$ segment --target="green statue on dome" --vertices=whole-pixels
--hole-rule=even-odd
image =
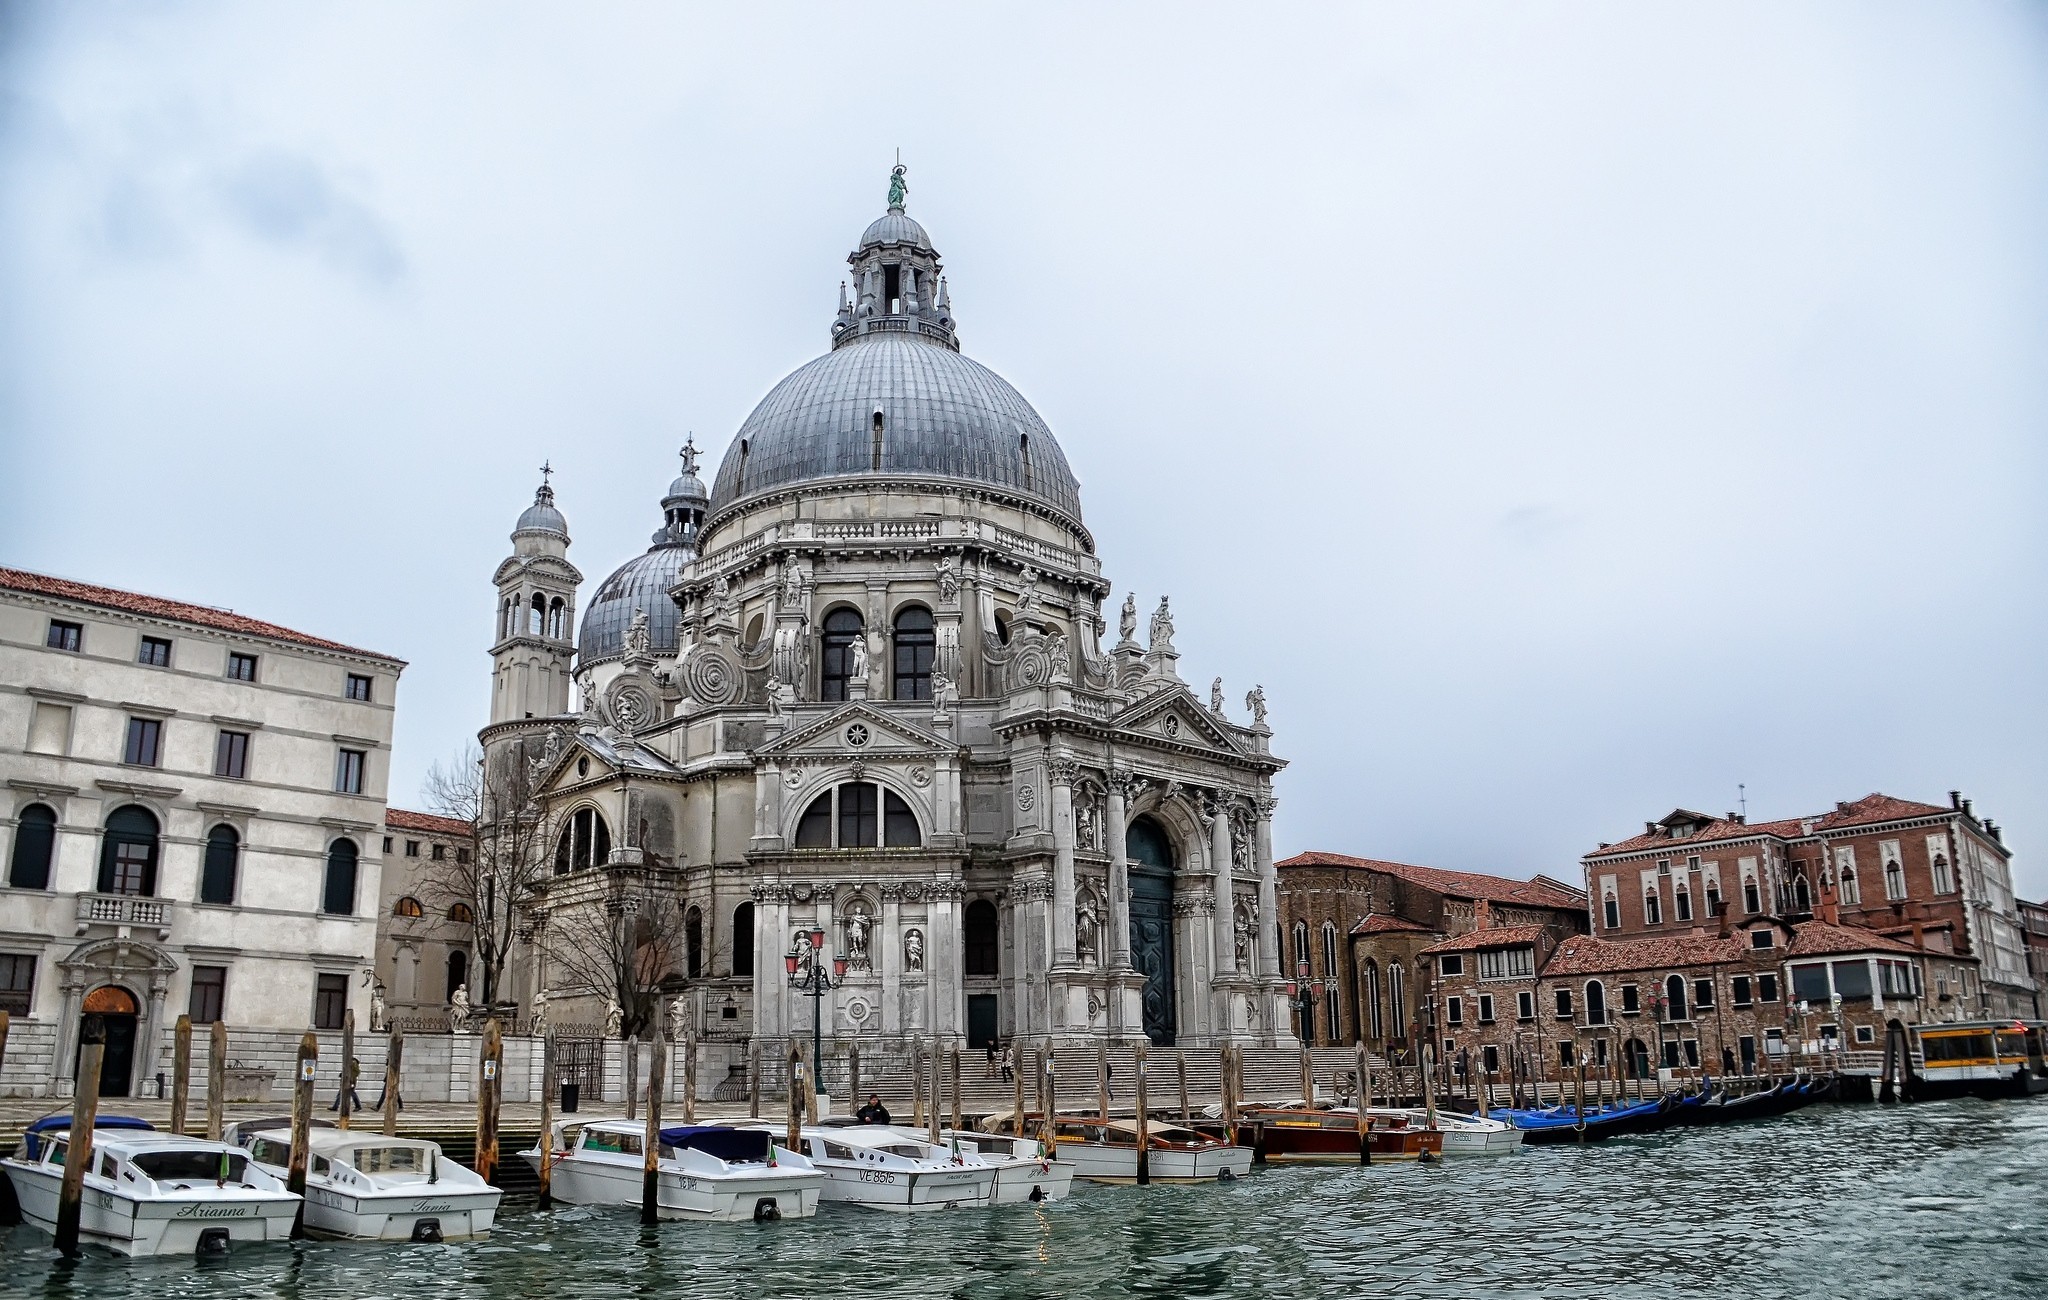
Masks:
[[[907,192],[907,185],[905,181],[906,168],[899,163],[892,168],[888,200],[888,207],[893,210],[902,210]]]

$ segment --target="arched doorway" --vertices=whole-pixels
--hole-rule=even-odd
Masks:
[[[1174,863],[1171,842],[1163,826],[1147,815],[1133,821],[1125,834],[1129,869],[1131,952],[1133,965],[1146,977],[1142,995],[1143,1025],[1149,1041],[1159,1046],[1174,1044],[1177,1028],[1172,905]]]
[[[1630,1037],[1624,1045],[1628,1078],[1640,1080],[1646,1078],[1649,1073],[1650,1052],[1647,1046],[1640,1038]]]
[[[82,1012],[85,1017],[98,1016],[104,1026],[105,1044],[98,1095],[105,1097],[126,1097],[131,1095],[135,1062],[135,1052],[140,1006],[133,994],[118,985],[102,985],[89,993],[83,1001]]]

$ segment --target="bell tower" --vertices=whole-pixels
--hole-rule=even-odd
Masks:
[[[542,466],[543,483],[512,531],[513,553],[499,565],[494,578],[498,593],[490,723],[495,724],[561,716],[569,712],[575,638],[576,594],[582,575],[566,558],[570,540],[565,517],[555,508],[549,465]]]

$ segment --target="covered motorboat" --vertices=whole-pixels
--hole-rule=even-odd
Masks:
[[[972,1149],[930,1142],[893,1127],[878,1125],[805,1127],[801,1132],[806,1156],[824,1177],[823,1199],[896,1212],[919,1212],[993,1204],[997,1169]]]
[[[502,1194],[471,1169],[445,1156],[436,1142],[321,1126],[308,1131],[303,1226],[309,1235],[350,1240],[433,1242],[488,1237]],[[268,1172],[282,1180],[289,1166],[291,1139],[289,1128],[246,1129],[238,1125],[229,1134]]]
[[[941,1131],[941,1144],[973,1153],[996,1170],[993,1203],[1050,1202],[1067,1198],[1077,1169],[1071,1161],[1053,1158],[1036,1138],[947,1129]]]
[[[1178,1124],[1149,1120],[1146,1126],[1147,1177],[1151,1182],[1191,1184],[1233,1180],[1249,1172],[1255,1154],[1251,1148],[1211,1138]],[[1135,1183],[1138,1175],[1138,1127],[1134,1119],[1104,1119],[1087,1116],[1058,1116],[1054,1128],[1057,1158],[1074,1163],[1077,1177],[1099,1182]]]
[[[685,1124],[660,1129],[657,1156],[657,1215],[664,1219],[736,1222],[812,1217],[816,1213],[825,1178],[804,1155],[782,1149],[767,1129]],[[643,1197],[645,1124],[636,1120],[614,1119],[556,1121],[551,1136],[554,1145],[550,1178],[552,1197],[567,1203],[591,1206],[641,1206]],[[537,1172],[542,1153],[538,1146],[520,1154]]]
[[[93,1130],[80,1208],[80,1239],[131,1257],[225,1252],[232,1245],[288,1240],[301,1201],[281,1181],[231,1143],[110,1125]],[[25,1222],[54,1236],[59,1195],[71,1135],[68,1128],[40,1127],[20,1154],[2,1160]]]
[[[1356,1108],[1311,1108],[1299,1104],[1251,1107],[1240,1112],[1241,1142],[1256,1148],[1256,1154],[1269,1164],[1353,1164],[1361,1162]],[[1420,1115],[1401,1110],[1369,1109],[1367,1140],[1374,1161],[1427,1161],[1443,1155],[1445,1130],[1429,1127]]]

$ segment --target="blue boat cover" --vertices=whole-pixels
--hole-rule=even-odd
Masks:
[[[769,1159],[772,1137],[765,1130],[737,1129],[725,1126],[696,1125],[665,1128],[660,1131],[661,1142],[671,1147],[695,1149],[727,1162],[744,1161],[765,1162]]]
[[[67,1130],[71,1125],[71,1117],[67,1114],[52,1114],[33,1121],[24,1131],[23,1143],[25,1158],[32,1160],[40,1159],[42,1152],[37,1138],[40,1133]],[[94,1128],[102,1129],[153,1130],[153,1125],[137,1117],[110,1115],[100,1115],[95,1118]]]

